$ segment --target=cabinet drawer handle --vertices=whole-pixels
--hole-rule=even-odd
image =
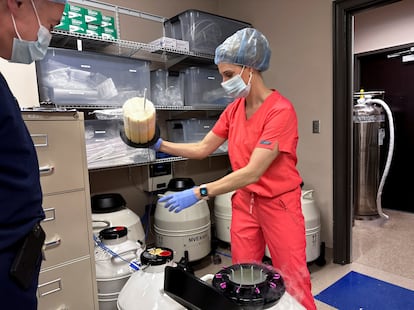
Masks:
[[[54,166],[46,165],[48,166],[44,166],[40,167],[39,168],[40,175],[47,175],[52,174],[54,170]]]
[[[44,244],[44,250],[48,250],[47,249],[56,247],[60,245],[61,243],[61,238],[57,235],[55,235],[53,239],[49,241],[46,241]]]
[[[54,208],[46,208],[48,209],[44,209],[44,212],[46,216],[44,220],[43,221],[43,222],[47,222],[50,221],[55,220],[56,216],[55,210],[57,209]],[[50,216],[47,215],[50,214]]]
[[[48,135],[46,134],[31,134],[32,139],[35,147],[47,147],[48,145]]]
[[[44,297],[48,295],[62,290],[61,279],[62,278],[59,278],[43,284],[38,285],[38,289],[39,295],[40,297]],[[46,290],[46,289],[50,289],[46,287],[46,286],[50,286],[50,288],[51,289],[43,292],[42,293],[42,289]]]

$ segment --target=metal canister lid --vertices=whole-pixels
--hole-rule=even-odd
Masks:
[[[173,252],[171,249],[163,247],[155,247],[146,250],[142,253],[140,258],[142,266],[143,265],[149,265],[153,266],[166,264],[167,263],[173,259]]]

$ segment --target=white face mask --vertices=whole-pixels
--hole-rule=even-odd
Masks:
[[[234,98],[243,98],[247,97],[250,91],[251,85],[250,83],[252,78],[252,73],[250,72],[249,80],[248,81],[247,86],[246,84],[243,80],[241,76],[245,67],[244,65],[240,74],[234,76],[230,79],[222,83],[221,84],[225,91],[228,95]]]
[[[31,41],[23,40],[18,32],[14,18],[13,14],[11,16],[16,34],[17,34],[18,38],[14,38],[13,43],[12,55],[10,61],[11,62],[29,64],[34,61],[43,59],[47,52],[52,36],[48,30],[41,23],[35,6],[32,0],[32,4],[39,24],[38,37],[37,41]]]

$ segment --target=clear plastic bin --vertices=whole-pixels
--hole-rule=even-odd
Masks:
[[[120,136],[120,127],[122,124],[120,120],[85,120],[85,135],[88,169],[93,169],[117,166],[145,163],[155,160],[155,153],[153,150],[146,148],[134,148],[124,143]]]
[[[149,62],[135,59],[67,49],[49,48],[45,58],[36,62],[36,66],[40,100],[53,103],[62,106],[71,106],[120,107],[128,99],[136,96],[143,97],[145,89],[150,90],[150,79]]]
[[[189,48],[191,52],[214,55],[216,47],[224,41],[228,37],[240,29],[253,26],[249,23],[197,10],[187,10],[171,18],[164,22],[165,36],[177,39],[187,41],[189,42]]]
[[[221,87],[222,78],[217,69],[213,69],[197,67],[188,67],[185,72],[185,105],[192,106],[201,106],[205,105],[209,106],[214,105],[224,106],[231,102],[233,99],[226,94],[222,86]]]
[[[184,72],[172,71],[168,71],[163,69],[159,69],[151,72],[151,98],[153,103],[158,106],[184,106]]]
[[[206,135],[213,127],[217,120],[215,119],[201,119],[194,118],[183,120],[184,119],[167,120],[167,130],[168,140],[174,142],[182,143],[197,142],[203,139]],[[220,148],[213,153],[222,153],[228,151],[227,144],[227,140]]]

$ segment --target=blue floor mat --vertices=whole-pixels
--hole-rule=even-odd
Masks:
[[[395,310],[404,309],[402,310],[414,309],[414,291],[407,289],[352,271],[314,297],[314,298],[340,310]]]

